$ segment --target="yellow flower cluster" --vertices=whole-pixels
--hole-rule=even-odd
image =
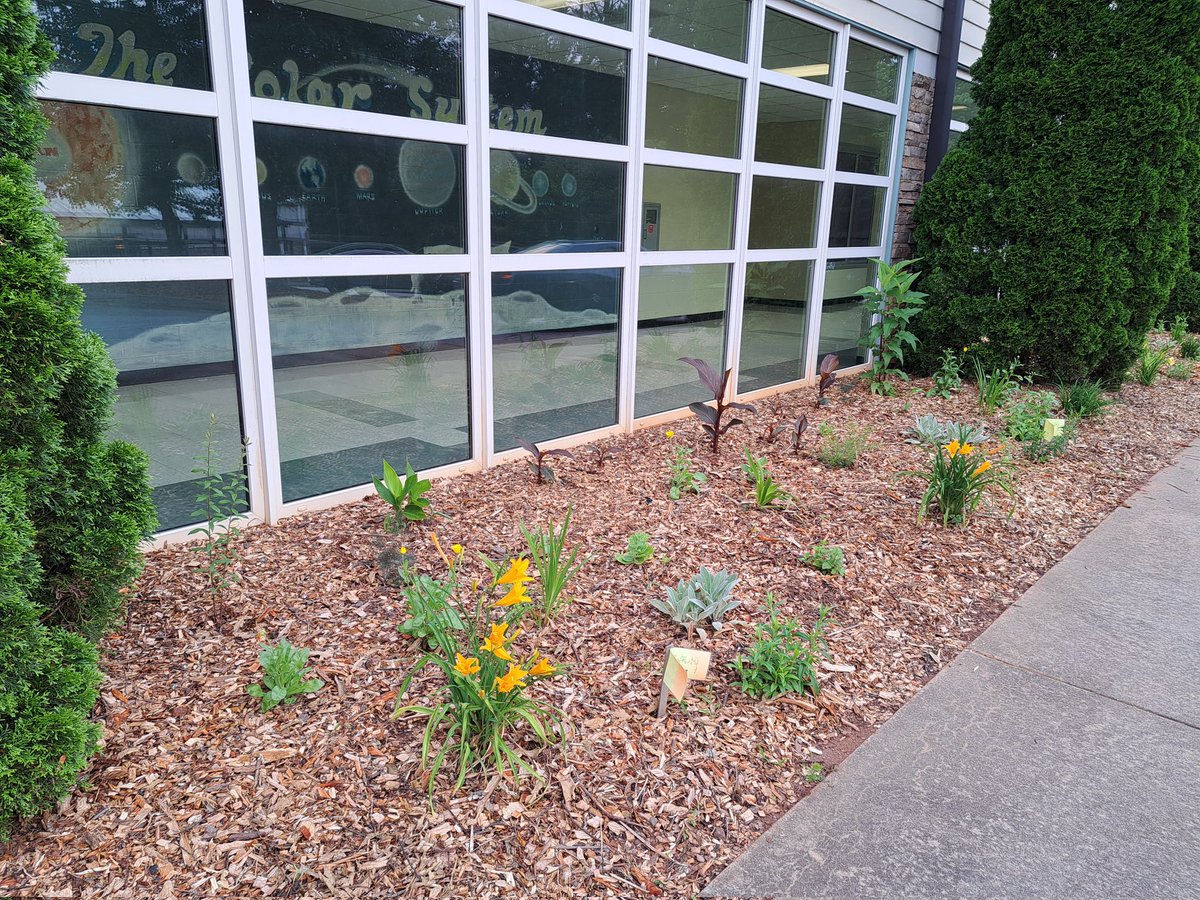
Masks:
[[[962,443],[956,440],[942,446],[951,459],[957,456],[970,456],[975,453],[976,448],[971,443]],[[990,461],[986,459],[971,472],[971,477],[977,477],[989,470],[993,466]]]
[[[530,603],[531,599],[526,593],[525,584],[533,579],[528,573],[529,559],[512,559],[508,571],[496,581],[496,585],[508,585],[509,589],[506,595],[495,604],[500,607],[509,607],[524,603]]]

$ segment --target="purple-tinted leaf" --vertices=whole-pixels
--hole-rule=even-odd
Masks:
[[[722,396],[723,381],[706,361],[697,358],[683,357],[678,360],[694,367],[702,382],[713,394],[714,398]]]
[[[702,423],[702,429],[707,433],[711,435],[715,433],[713,426],[706,423]]]
[[[756,407],[752,404],[740,402],[729,403],[727,408],[736,409],[740,409],[752,412],[756,412]]]
[[[541,455],[545,457],[557,456],[575,459],[574,455],[571,451],[564,449],[555,449],[546,451]]]
[[[520,446],[532,455],[536,457],[541,457],[541,452],[536,445],[521,438],[517,438],[517,441]]]
[[[732,373],[732,369],[726,369],[722,375],[718,388],[714,396],[718,401],[723,400],[726,394],[727,385]]]
[[[819,373],[823,376],[828,375],[838,368],[840,362],[839,357],[835,354],[828,354],[821,360]]]
[[[714,424],[717,420],[717,414],[715,409],[706,405],[705,403],[697,402],[692,402],[688,407],[701,421],[710,424]]]
[[[774,427],[770,432],[770,440],[773,441],[781,437],[790,431],[790,427],[785,425]]]
[[[736,418],[734,418],[729,420],[722,426],[721,431],[721,435],[728,431],[730,427],[737,425],[743,424],[743,420]]]

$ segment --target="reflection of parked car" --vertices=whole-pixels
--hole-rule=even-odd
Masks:
[[[368,276],[373,286],[383,282],[379,289],[393,295],[440,294],[462,289],[462,278],[455,274],[410,274],[404,271],[410,267],[398,260],[395,268],[401,271],[382,275]],[[378,242],[353,242],[340,244],[323,251],[319,255],[345,256],[349,255],[378,256],[385,255],[418,256],[409,250],[395,245]],[[311,294],[315,286],[311,282],[318,279],[310,279],[305,292]]]
[[[507,295],[525,291],[541,296],[552,306],[562,311],[573,312],[596,310],[609,315],[617,315],[620,304],[620,283],[622,268],[610,268],[525,271],[497,273],[493,276],[493,294]],[[612,253],[621,251],[621,243],[617,241],[587,240],[551,240],[523,249],[520,254],[580,253]]]

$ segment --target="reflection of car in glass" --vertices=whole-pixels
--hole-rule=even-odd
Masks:
[[[402,270],[409,268],[401,261],[397,261],[396,268],[402,271],[392,274],[363,276],[372,286],[389,294],[400,296],[410,296],[416,294],[441,294],[461,288],[461,279],[454,274],[410,274]],[[419,255],[399,246],[380,242],[355,242],[340,244],[323,251],[319,255],[329,255],[344,256],[351,255],[378,256],[383,255],[414,256]],[[320,278],[298,279],[294,286],[297,293],[310,296],[324,296],[330,293],[329,289],[322,286]]]
[[[509,295],[524,291],[540,296],[550,305],[562,311],[573,312],[596,310],[609,315],[616,315],[619,310],[621,267],[591,269],[578,269],[497,273],[493,277],[493,295]],[[560,240],[546,241],[521,250],[521,254],[585,253],[611,253],[622,250],[619,241],[587,240]]]

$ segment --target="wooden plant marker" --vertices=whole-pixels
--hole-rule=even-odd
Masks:
[[[657,718],[662,719],[666,716],[668,694],[677,700],[682,700],[689,680],[707,680],[711,653],[687,648],[672,647],[668,651],[660,693]]]
[[[1046,419],[1043,428],[1043,440],[1051,440],[1063,434],[1066,423],[1064,419]]]

